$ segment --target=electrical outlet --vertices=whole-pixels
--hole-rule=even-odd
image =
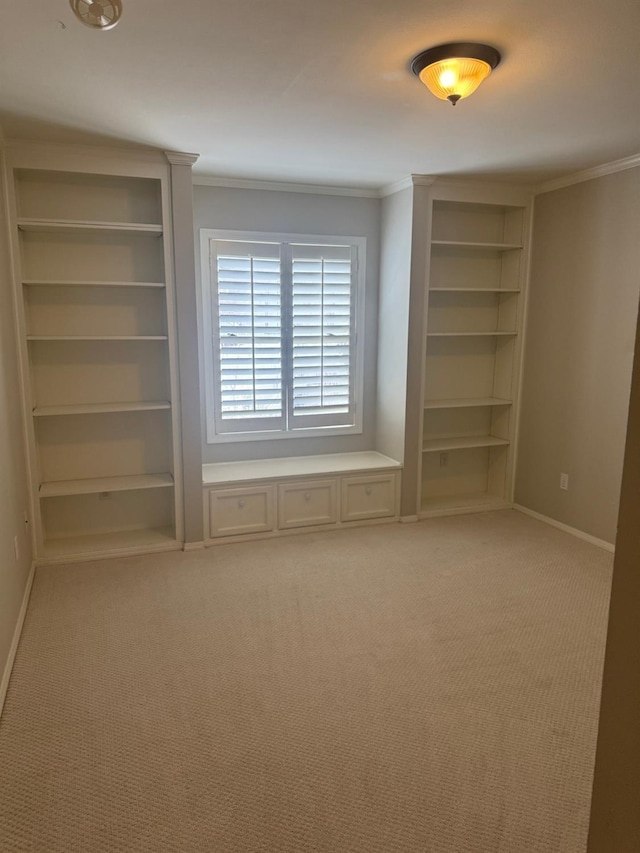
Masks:
[[[446,452],[442,452],[441,454],[440,452],[439,463],[440,467],[446,467],[448,466],[449,458],[449,454]]]
[[[560,478],[560,490],[569,490],[569,475],[566,473],[561,473]]]
[[[16,535],[13,540],[14,552],[16,561],[19,561],[20,557],[19,552],[19,543],[18,536]]]

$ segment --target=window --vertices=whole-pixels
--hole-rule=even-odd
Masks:
[[[207,441],[234,440],[361,432],[362,390],[362,365],[361,342],[364,239],[201,231],[204,298],[205,372],[207,383]]]

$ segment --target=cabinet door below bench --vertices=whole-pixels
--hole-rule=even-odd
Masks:
[[[275,488],[270,485],[209,491],[209,514],[210,538],[270,531],[274,529],[274,520]]]
[[[278,527],[282,529],[335,523],[337,519],[337,481],[332,479],[314,481],[283,483],[279,485],[278,502]]]
[[[385,517],[391,517],[397,515],[397,475],[393,473],[382,473],[377,475],[371,475],[342,478],[342,485],[341,518],[342,522]]]

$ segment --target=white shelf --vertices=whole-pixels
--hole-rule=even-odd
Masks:
[[[472,250],[501,251],[518,250],[523,248],[522,244],[500,243],[469,242],[465,241],[452,241],[432,240],[431,245],[435,247],[447,247]]]
[[[495,330],[493,331],[466,331],[444,332],[428,332],[427,337],[466,337],[489,336],[517,336],[517,331],[503,331]]]
[[[62,416],[92,414],[166,410],[171,408],[171,403],[167,401],[140,401],[136,402],[102,403],[36,407],[33,411],[33,417]]]
[[[65,287],[113,287],[136,288],[165,288],[165,282],[145,282],[123,281],[109,281],[55,280],[23,280],[22,284],[26,286]]]
[[[173,478],[168,472],[163,474],[138,475],[49,482],[41,484],[39,492],[41,498],[87,494],[140,490],[173,487],[174,483]]]
[[[452,496],[427,498],[423,499],[420,507],[423,514],[444,514],[452,511],[461,510],[479,511],[502,508],[511,505],[501,497],[485,492],[475,492]]]
[[[110,555],[120,553],[130,553],[176,549],[180,547],[175,538],[173,530],[168,529],[142,529],[85,535],[55,539],[49,539],[45,541],[43,554],[44,562],[61,562],[70,559],[101,555]]]
[[[19,218],[17,227],[23,232],[58,233],[122,233],[149,236],[161,236],[163,232],[162,226],[157,224],[115,222],[83,221],[27,218]]]
[[[422,449],[424,453],[464,449],[502,446],[506,446],[510,444],[509,440],[492,436],[468,436],[466,437],[436,439],[424,440]]]
[[[521,293],[521,288],[506,288],[466,287],[430,287],[429,292],[446,293],[485,293],[498,294],[503,293],[508,294]]]
[[[164,341],[168,340],[167,336],[67,336],[55,336],[27,335],[27,341]]]
[[[484,398],[444,399],[425,400],[424,410],[440,409],[461,408],[489,407],[508,406],[512,406],[512,401],[506,399],[491,397]]]

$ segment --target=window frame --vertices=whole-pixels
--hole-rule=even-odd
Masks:
[[[203,371],[205,391],[205,431],[207,444],[232,443],[247,441],[266,441],[301,438],[334,437],[363,433],[365,306],[366,257],[366,238],[344,235],[328,235],[201,228],[200,235],[201,286],[201,308]],[[355,252],[353,331],[352,355],[353,365],[352,370],[354,421],[349,425],[312,426],[292,428],[288,422],[284,429],[231,431],[219,432],[216,427],[216,390],[217,340],[216,311],[214,303],[214,280],[212,268],[211,242],[225,240],[252,243],[277,243],[285,250],[281,256],[291,259],[287,244],[296,244],[350,246]],[[286,271],[282,278],[283,287],[290,287],[290,272]],[[283,291],[283,299],[288,302],[290,294]]]

